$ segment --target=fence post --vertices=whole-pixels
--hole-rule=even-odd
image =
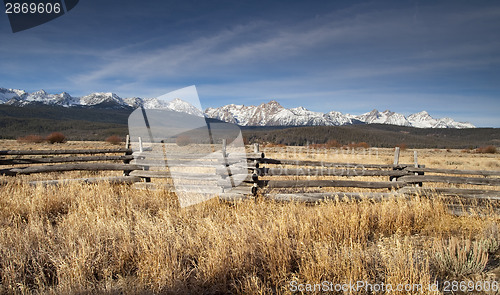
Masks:
[[[130,135],[127,134],[126,139],[125,147],[126,149],[130,149]],[[123,172],[123,176],[129,176],[129,175],[132,170],[124,170]],[[130,164],[131,160],[124,160],[123,163],[126,164]],[[126,150],[125,155],[132,155],[132,153],[131,151],[127,151]]]
[[[143,152],[143,148],[142,139],[141,137],[138,137],[139,145],[139,152],[141,153]]]
[[[222,139],[222,153],[224,158],[228,157],[227,156],[227,152],[226,154],[227,148],[227,139]]]
[[[227,139],[222,139],[222,152],[224,160],[224,166],[226,167],[226,171],[227,171],[231,186],[232,187],[234,188],[235,187],[235,183],[233,177],[231,173],[230,167],[229,167],[230,165],[227,159],[228,154],[227,153]]]
[[[414,152],[414,167],[416,168],[420,167],[418,165],[418,155],[416,149]]]
[[[126,138],[125,148],[128,149],[130,148],[130,134],[129,136],[127,133]]]
[[[138,137],[139,145],[139,152],[142,153],[143,153],[144,150],[143,145],[142,138],[140,137]],[[144,180],[144,182],[151,182],[151,178],[147,177],[145,177]],[[145,166],[143,166],[143,170],[149,170],[149,167]]]
[[[394,158],[393,166],[393,170],[400,170],[400,167],[398,167],[399,163],[400,147],[395,147]],[[389,179],[391,181],[397,181],[397,177],[395,176],[390,176]]]
[[[418,168],[418,155],[416,149],[414,152],[414,167],[417,168]],[[417,183],[416,186],[417,187],[421,186],[421,184],[419,183]],[[418,175],[418,172],[413,173],[416,175]]]
[[[419,168],[418,159],[417,151],[414,151],[414,166],[415,168]],[[420,182],[415,185],[418,187],[422,187],[424,183]],[[422,172],[415,172],[414,175],[424,175],[424,173]]]
[[[258,143],[254,143],[254,153],[259,153],[259,144]]]
[[[399,162],[400,151],[400,147],[395,147],[394,160],[393,166],[398,166]]]

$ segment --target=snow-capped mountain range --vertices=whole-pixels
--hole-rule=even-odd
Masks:
[[[189,103],[177,98],[171,101],[166,101],[155,98],[140,98],[136,97],[130,98],[121,98],[114,93],[94,93],[80,97],[71,97],[68,93],[64,92],[60,94],[49,94],[43,90],[30,93],[23,90],[0,88],[0,104],[12,105],[21,107],[38,103],[57,106],[68,107],[84,106],[85,107],[116,108],[136,108],[142,106],[147,109],[165,109],[177,111],[199,116],[203,116],[203,112]]]
[[[375,123],[424,128],[476,128],[469,122],[457,122],[450,118],[437,119],[432,117],[425,111],[406,116],[388,110],[381,112],[375,110],[359,115],[345,114],[335,111],[325,113],[310,111],[303,107],[287,109],[274,100],[267,103],[263,103],[258,106],[248,106],[232,104],[216,108],[207,108],[205,112],[178,98],[171,101],[166,101],[155,98],[121,98],[113,93],[94,93],[80,97],[73,97],[65,92],[58,94],[49,94],[43,90],[30,93],[23,90],[0,88],[0,104],[14,105],[20,107],[36,103],[67,107],[83,106],[88,107],[125,108],[134,108],[142,106],[146,109],[166,109],[190,114],[198,116],[204,116],[244,126],[334,126],[356,124],[371,124]]]
[[[335,111],[324,113],[310,111],[302,107],[287,109],[282,106],[276,101],[271,101],[268,103],[264,103],[258,106],[228,105],[217,108],[209,108],[204,112],[207,117],[233,123],[244,126],[300,126],[311,125],[334,126],[365,123],[366,124],[372,124],[376,123],[423,128],[475,128],[475,126],[467,122],[457,122],[450,118],[435,119],[424,111],[407,116],[387,110],[382,112],[376,110],[356,116],[357,115],[345,114]]]

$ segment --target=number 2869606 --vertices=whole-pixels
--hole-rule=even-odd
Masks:
[[[5,13],[8,14],[57,14],[61,13],[62,9],[61,7],[61,3],[49,3],[51,2],[43,3],[44,2],[39,3],[27,2],[22,3],[16,2],[18,3],[14,3],[7,2],[5,5]]]

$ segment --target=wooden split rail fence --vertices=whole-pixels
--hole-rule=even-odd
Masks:
[[[235,164],[231,161],[241,161],[241,157],[246,160],[248,172],[244,175],[242,184],[232,190],[216,189],[209,192],[217,194],[222,198],[231,200],[259,194],[278,200],[295,200],[309,202],[314,202],[330,198],[346,198],[355,199],[368,198],[379,199],[393,196],[430,195],[438,193],[442,195],[494,199],[500,200],[500,190],[477,188],[471,189],[449,187],[456,185],[465,184],[492,187],[500,187],[500,171],[470,170],[459,170],[428,168],[417,163],[417,153],[414,154],[414,164],[399,164],[399,148],[395,149],[394,164],[335,163],[320,161],[267,158],[265,154],[260,152],[258,144],[254,144],[254,149],[252,153],[234,155],[225,151],[226,147],[224,141],[222,149],[225,156],[217,171],[176,173],[176,176],[196,181],[201,179],[215,181],[222,187],[236,177],[228,168]],[[137,161],[148,150],[140,145],[140,152],[133,154],[128,138],[126,147],[118,149],[60,150],[0,151],[0,175],[12,176],[26,174],[71,171],[77,170],[92,171],[124,171],[121,176],[38,181],[31,183],[47,185],[78,181],[89,183],[104,181],[115,183],[131,183],[138,188],[149,188],[158,187],[152,179],[170,177],[169,170],[154,171],[155,158],[149,162],[145,159]],[[186,155],[178,154],[168,159],[169,165],[185,165],[185,159],[194,158],[189,164],[193,168],[213,167],[209,157],[198,159],[196,155]],[[305,191],[305,187],[319,190],[325,188],[356,188],[369,189],[369,192],[312,192],[296,193],[297,189]],[[379,181],[353,180],[362,176],[388,177]],[[433,188],[425,187],[429,183],[442,183],[441,187]],[[163,184],[164,188],[174,190],[173,184]]]

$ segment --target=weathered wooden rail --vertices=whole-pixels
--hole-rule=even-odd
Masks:
[[[349,198],[353,199],[366,198],[379,199],[391,196],[431,195],[460,196],[467,198],[500,199],[500,191],[493,189],[470,189],[451,187],[449,185],[466,184],[477,186],[496,187],[500,186],[500,171],[472,170],[460,170],[429,168],[418,164],[416,151],[414,155],[414,164],[399,164],[399,148],[395,149],[394,164],[376,164],[342,163],[320,161],[267,158],[256,143],[253,147],[253,151],[245,154],[225,152],[226,146],[222,147],[224,156],[210,155],[201,158],[195,154],[169,153],[166,160],[162,154],[149,153],[150,148],[140,146],[139,151],[133,151],[130,147],[130,143],[127,139],[126,147],[116,149],[0,151],[0,175],[12,176],[26,174],[73,171],[124,171],[122,176],[36,181],[31,184],[55,185],[74,182],[95,183],[101,181],[107,181],[113,183],[132,183],[136,188],[147,189],[159,188],[174,191],[176,187],[171,183],[151,183],[152,179],[167,179],[171,177],[171,171],[165,166],[187,169],[182,172],[176,172],[175,177],[198,182],[184,186],[184,188],[203,188],[202,180],[217,184],[221,189],[214,187],[202,190],[207,193],[217,194],[224,199],[233,200],[259,194],[277,200],[294,200],[312,202],[335,198]],[[346,188],[369,189],[365,192],[333,192],[329,191],[296,193],[298,188],[320,190],[327,188]],[[238,187],[227,192],[235,176],[245,180]],[[246,173],[240,170],[236,173],[229,168],[238,167],[243,158]],[[442,183],[443,187],[432,188],[426,187],[426,183]],[[358,177],[377,177],[381,180],[355,180]],[[206,172],[199,172],[205,168],[215,168]],[[383,190],[376,193],[372,190]],[[3,180],[0,185],[7,182]],[[191,173],[188,168],[193,168]]]
[[[288,200],[293,199],[310,202],[338,197],[345,198],[376,198],[392,196],[427,195],[433,195],[456,196],[468,198],[492,199],[500,200],[500,191],[491,189],[472,189],[448,187],[426,188],[424,183],[440,183],[446,186],[450,185],[464,184],[486,186],[500,186],[500,179],[493,176],[500,176],[500,171],[470,170],[462,170],[427,168],[418,164],[417,152],[414,151],[414,164],[399,164],[400,149],[395,148],[394,162],[392,165],[380,164],[336,163],[327,163],[318,161],[282,160],[264,158],[260,159],[253,159],[257,164],[254,170],[254,184],[265,193],[269,193],[272,189],[309,188],[363,188],[370,189],[370,192],[351,193],[341,192],[310,192],[298,193],[282,192],[265,194],[270,198],[278,200]],[[390,181],[383,181],[339,180],[338,177],[351,177],[362,176],[388,176]],[[275,176],[297,176],[296,179],[290,180],[276,179]],[[389,189],[391,193],[373,192],[374,189]],[[262,167],[262,164],[273,165],[283,165],[280,167]],[[300,176],[309,176],[308,179],[300,179]],[[326,179],[331,176],[338,178],[336,179]]]

